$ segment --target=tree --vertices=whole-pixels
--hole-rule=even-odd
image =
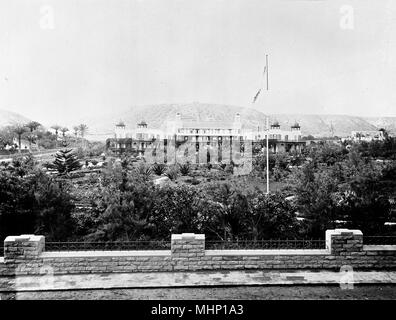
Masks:
[[[65,148],[67,146],[66,137],[66,132],[70,131],[69,130],[67,127],[63,127],[60,130],[62,133],[63,140],[62,143]]]
[[[63,138],[65,138],[66,131],[67,132],[70,130],[66,127],[64,127],[59,130],[63,133],[62,134]]]
[[[33,195],[31,185],[29,182],[30,179],[25,177],[26,173],[22,167],[23,163],[16,164],[18,168],[14,167],[15,163],[5,169],[0,169],[0,241],[3,241],[6,236],[16,234],[34,233],[34,221],[35,219],[32,210],[34,206],[34,193]]]
[[[19,154],[21,151],[21,142],[22,136],[26,131],[26,127],[24,125],[18,124],[14,127],[13,132],[17,135],[18,139]]]
[[[39,234],[44,234],[49,241],[64,241],[71,238],[76,228],[74,219],[72,217],[72,213],[75,207],[70,191],[70,185],[65,181],[56,181],[42,172],[40,172],[35,178],[34,197],[35,195],[35,228],[34,233]]]
[[[76,138],[78,137],[78,134],[80,130],[79,126],[73,126],[73,132]]]
[[[201,206],[201,198],[199,192],[193,187],[183,185],[181,186],[170,186],[166,188],[161,188],[157,190],[152,216],[152,220],[155,226],[155,233],[163,236],[164,237],[172,233],[195,232],[200,232],[199,223],[199,217]]]
[[[29,142],[29,150],[31,150],[32,143],[34,143],[36,141],[37,137],[35,134],[31,133],[30,133],[26,135],[26,138]]]
[[[56,149],[58,146],[58,133],[61,128],[61,126],[60,126],[56,124],[57,125],[53,125],[51,128],[55,130],[56,140]]]
[[[316,138],[314,136],[310,135],[306,136],[303,136],[302,138],[303,142],[305,140],[313,140]]]
[[[29,121],[25,126],[29,129],[30,133],[28,137],[29,145],[29,150],[31,149],[31,145],[33,141],[37,138],[36,137],[33,133],[37,128],[41,126],[41,124],[35,121]]]
[[[264,239],[289,238],[294,238],[298,236],[298,230],[299,224],[293,207],[289,201],[285,200],[285,196],[281,193],[266,194],[259,192],[249,196],[250,213],[245,218],[247,236],[251,236],[253,240]]]
[[[88,126],[85,124],[81,124],[77,127],[79,127],[79,131],[82,139],[82,146],[83,148],[84,138],[84,137],[88,130]]]
[[[335,177],[331,169],[324,164],[317,166],[313,163],[305,164],[302,169],[293,172],[289,179],[292,192],[296,197],[295,201],[297,210],[308,223],[308,234],[316,238],[322,236],[326,229],[335,228],[335,221],[337,220],[336,211],[336,200],[334,195],[338,190],[339,181]]]
[[[60,240],[64,241],[72,236],[74,227],[71,215],[74,206],[66,182],[59,183],[39,169],[32,156],[16,156],[10,165],[5,168],[0,168],[0,241],[3,241],[6,236],[18,234],[44,234],[49,241]]]
[[[242,222],[249,213],[249,206],[248,199],[242,190],[235,188],[229,183],[212,184],[205,188],[205,192],[207,196],[210,196],[210,200],[215,204],[219,206],[219,210],[216,210],[215,221],[214,225],[212,225],[211,229],[216,231],[217,236],[222,240],[231,240],[241,238],[243,238],[243,232],[244,228]]]
[[[117,165],[108,169],[104,172],[99,194],[91,201],[97,216],[97,224],[92,229],[92,233],[88,235],[88,239],[101,240],[143,240],[149,236],[149,240],[159,236],[158,233],[152,232],[153,225],[150,221],[150,215],[153,211],[153,204],[157,198],[154,193],[154,188],[153,184],[138,178],[139,172],[131,169],[130,173],[128,166]]]
[[[0,131],[0,151],[8,146],[11,146],[13,143],[13,133],[12,128],[8,126],[9,127],[1,128]]]
[[[60,175],[64,175],[81,168],[81,165],[76,156],[72,153],[72,149],[67,149],[63,150],[60,150],[56,153],[54,162],[53,163],[54,168],[57,170]]]
[[[41,126],[41,124],[35,121],[32,121],[28,122],[25,126],[29,129],[31,133],[37,129],[37,128]]]

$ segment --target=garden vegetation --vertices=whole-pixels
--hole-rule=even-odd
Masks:
[[[307,147],[302,154],[281,154],[271,155],[270,164],[272,182],[280,183],[281,188],[267,195],[263,189],[249,184],[253,178],[265,183],[265,156],[259,153],[254,160],[253,170],[248,177],[233,177],[231,165],[220,165],[218,170],[211,166],[194,168],[188,164],[168,166],[160,164],[148,165],[142,162],[135,162],[126,157],[120,161],[109,161],[102,171],[88,180],[89,194],[84,198],[90,209],[86,212],[79,212],[76,207],[80,185],[76,185],[69,174],[51,175],[30,156],[17,156],[11,163],[0,165],[0,237],[2,241],[6,236],[32,233],[45,235],[48,241],[72,240],[87,241],[168,240],[171,234],[186,232],[204,233],[209,240],[254,240],[286,238],[323,238],[326,229],[340,227],[361,229],[365,234],[376,235],[390,234],[393,230],[384,223],[391,221],[396,191],[396,138],[387,137],[385,141],[358,144],[348,143],[337,145],[319,144]],[[57,155],[54,166],[64,173],[79,168],[75,157],[68,151]],[[154,183],[160,175],[169,182],[161,184]]]

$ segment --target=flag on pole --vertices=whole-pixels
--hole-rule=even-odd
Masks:
[[[254,97],[253,102],[254,104],[257,99],[262,89],[263,88],[260,88]]]
[[[264,66],[263,74],[263,78],[265,76],[267,67],[268,66]]]
[[[263,73],[263,78],[266,80],[264,80],[262,85],[261,87],[256,94],[253,99],[253,103],[255,103],[262,90],[264,85],[264,81],[266,82],[266,87],[268,91],[268,55],[266,55],[266,65],[264,66]]]

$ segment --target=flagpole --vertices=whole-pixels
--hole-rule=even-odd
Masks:
[[[266,119],[266,168],[266,184],[267,194],[269,194],[269,117],[267,114]],[[267,92],[269,87],[268,82],[268,54],[266,54],[266,64],[264,69],[263,76],[264,78],[264,72],[266,75],[266,88]],[[256,102],[256,101],[263,88],[263,86],[261,86],[261,87],[256,94],[253,99],[252,105]]]
[[[267,130],[266,139],[266,178],[267,190],[267,194],[269,194],[269,117],[267,114],[266,123]]]
[[[266,119],[267,121],[267,126],[266,145],[266,160],[267,176],[267,180],[266,178],[267,184],[267,194],[269,194],[269,117],[268,114]],[[266,54],[266,88],[268,92],[268,54]]]

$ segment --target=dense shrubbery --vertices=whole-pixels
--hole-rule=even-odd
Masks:
[[[141,178],[141,173],[122,173],[123,169],[118,168],[112,175],[112,179],[103,179],[101,192],[94,201],[97,219],[97,225],[92,228],[92,232],[87,238],[98,240],[131,240],[154,239],[168,239],[171,233],[194,232],[206,234],[208,239],[259,239],[275,237],[297,236],[298,223],[291,205],[279,194],[266,195],[260,192],[249,193],[245,194],[239,189],[232,187],[228,183],[207,185],[201,188],[185,185],[170,185],[166,187],[155,187],[151,182]]]
[[[35,233],[45,234],[49,240],[56,240],[68,238],[73,234],[74,227],[71,217],[71,213],[74,207],[69,191],[69,185],[68,181],[62,180],[55,180],[36,167],[33,158],[29,157],[18,157],[8,166],[0,168],[0,238],[2,239],[8,235],[13,235]]]
[[[176,180],[179,175],[180,172],[178,166],[176,165],[170,165],[165,173],[165,176],[169,178],[171,180]]]
[[[360,229],[366,234],[380,234],[386,232],[384,223],[391,220],[391,204],[389,200],[396,195],[396,166],[394,162],[386,163],[377,162],[365,157],[354,148],[347,154],[344,148],[334,148],[324,148],[316,153],[311,162],[304,165],[301,170],[295,170],[289,177],[289,192],[296,196],[295,200],[298,211],[307,221],[307,233],[314,236],[320,236],[326,229],[338,227],[355,228]]]
[[[76,152],[77,157],[80,159],[84,159],[92,157],[97,157],[103,155],[101,154],[105,152],[105,144],[100,142],[91,142],[84,139],[83,138],[84,147],[81,147],[81,141],[77,141],[75,138],[75,140],[71,140],[71,142],[70,146],[78,146]]]
[[[43,172],[31,157],[17,157],[11,164],[0,167],[0,238],[11,234],[42,233],[50,240],[82,239],[89,240],[169,240],[171,233],[193,232],[206,234],[207,239],[219,240],[323,237],[326,229],[340,227],[361,229],[365,234],[379,234],[387,232],[383,223],[390,220],[390,198],[396,197],[396,165],[392,154],[384,149],[394,147],[389,137],[385,142],[364,145],[340,146],[319,145],[307,149],[303,155],[291,154],[270,155],[271,178],[280,180],[286,187],[281,191],[268,195],[247,185],[251,176],[233,177],[227,165],[208,168],[192,166],[185,170],[176,165],[162,166],[149,166],[126,156],[117,161],[109,161],[98,179],[88,182],[96,186],[89,199],[92,209],[88,214],[75,212],[72,196],[70,180],[50,177]],[[255,161],[253,174],[265,172],[265,157],[259,154]],[[163,185],[154,185],[153,177],[165,173],[172,181]],[[177,178],[184,172],[193,178]],[[375,159],[378,154],[384,161]]]

